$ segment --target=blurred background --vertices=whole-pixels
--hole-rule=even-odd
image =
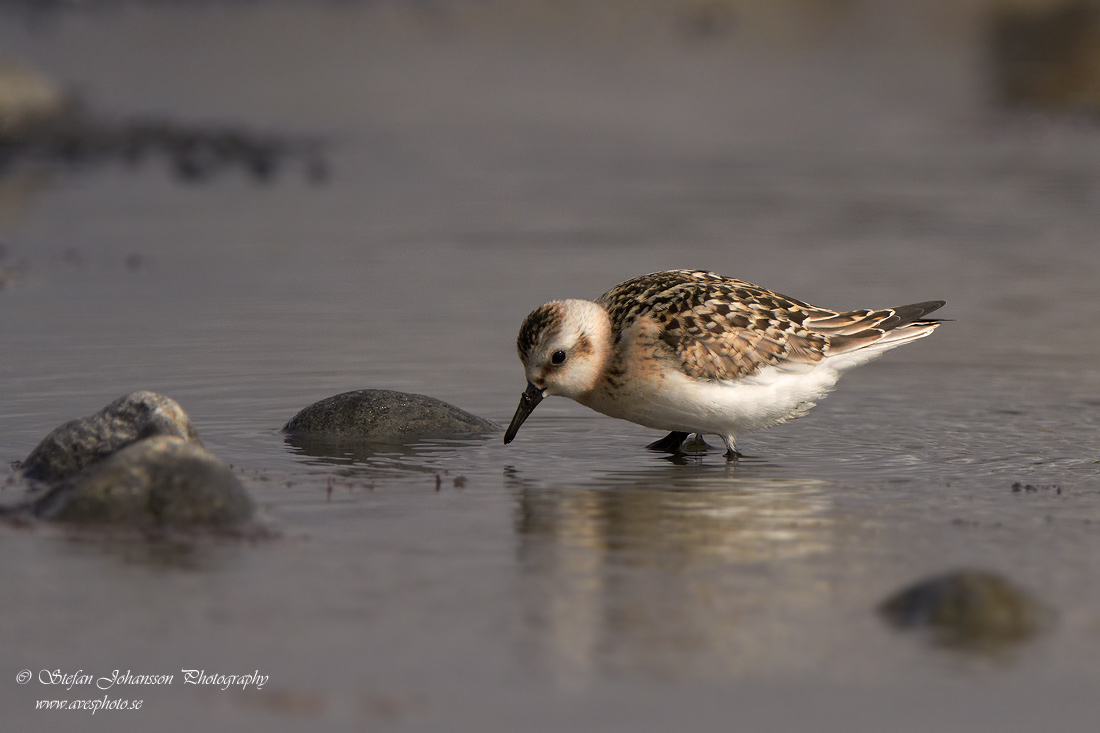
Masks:
[[[753,729],[1066,730],[1095,718],[1100,591],[1094,582],[1100,509],[1097,453],[1100,178],[1100,3],[1070,0],[556,0],[0,0],[0,440],[6,473],[52,428],[140,388],[179,400],[211,451],[233,466],[284,537],[271,543],[181,542],[155,546],[4,527],[0,535],[0,633],[12,676],[21,668],[167,673],[183,666],[272,675],[266,691],[147,690],[142,718],[100,714],[79,723],[95,729],[369,728],[504,730],[727,728],[734,719]],[[713,458],[676,466],[640,448],[657,436],[557,399],[545,402],[507,449],[494,440],[325,457],[297,454],[278,431],[299,408],[335,393],[372,386],[428,394],[506,424],[524,384],[513,341],[524,314],[550,298],[594,297],[630,276],[679,266],[714,269],[828,308],[848,309],[947,299],[936,334],[853,373],[808,417],[738,442],[753,459],[734,467]],[[1059,620],[1052,630],[985,654],[959,654],[896,635],[875,616],[876,603],[909,581],[961,566],[997,571],[1034,592]],[[41,690],[0,681],[0,700],[19,729],[51,729],[32,707]]]

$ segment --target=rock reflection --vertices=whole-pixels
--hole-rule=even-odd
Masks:
[[[742,477],[736,468],[701,466],[695,473],[674,468],[609,475],[596,486],[549,488],[513,472],[507,477],[517,496],[516,524],[527,628],[535,659],[547,661],[562,684],[581,685],[587,672],[621,669],[662,675],[705,670],[743,671],[769,653],[767,637],[775,637],[777,620],[794,609],[819,603],[820,584],[805,561],[826,551],[834,544],[835,523],[823,481],[770,478],[757,471]]]
[[[93,531],[69,528],[58,536],[65,542],[66,550],[84,556],[93,550],[124,565],[142,566],[158,571],[209,571],[222,569],[236,562],[243,547],[277,539],[278,533],[258,525],[244,530],[230,530],[215,532],[191,532],[187,531],[115,529],[104,531]]]
[[[413,474],[436,474],[446,469],[441,465],[460,451],[467,451],[483,446],[489,438],[451,439],[426,440],[421,442],[403,445],[379,444],[352,438],[301,434],[285,434],[284,442],[289,451],[309,464],[327,467],[337,466],[345,470],[340,475],[371,478],[398,477]]]

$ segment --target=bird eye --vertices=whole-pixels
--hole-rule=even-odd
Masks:
[[[557,350],[552,354],[551,359],[551,363],[555,365],[559,365],[565,362],[566,358],[566,353],[562,350]]]

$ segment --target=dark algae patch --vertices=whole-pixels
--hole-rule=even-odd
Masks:
[[[107,121],[79,111],[59,119],[32,126],[10,135],[0,135],[0,175],[21,165],[79,168],[114,163],[137,167],[149,161],[162,164],[176,180],[185,183],[203,183],[223,173],[237,171],[256,183],[268,183],[289,170],[297,173],[313,184],[327,183],[330,171],[326,147],[322,141],[310,137],[258,132],[241,125],[208,125],[153,118]]]

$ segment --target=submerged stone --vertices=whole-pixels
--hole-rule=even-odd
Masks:
[[[879,607],[880,614],[896,628],[929,631],[936,642],[956,648],[995,648],[1008,646],[1031,639],[1041,628],[1047,615],[1047,611],[1026,592],[1000,576],[982,571],[957,571],[927,579],[899,591],[888,598]]]
[[[240,523],[252,517],[253,505],[239,480],[226,465],[199,446],[176,437],[162,437],[143,440],[121,450],[75,477],[59,485],[34,504],[33,511],[38,517],[54,521],[99,524],[124,524],[130,526],[226,526]]]
[[[19,467],[25,477],[36,481],[57,482],[68,478],[124,448],[138,441],[157,436],[175,437],[201,448],[202,444],[188,416],[173,399],[148,391],[137,391],[116,400],[93,415],[68,422],[53,430],[32,451]]]
[[[353,438],[368,442],[387,444],[401,444],[426,439],[444,439],[465,437],[502,430],[500,426],[440,400],[428,396],[385,390],[365,389],[340,394],[317,402],[303,409],[288,422],[284,428],[287,433]]]

